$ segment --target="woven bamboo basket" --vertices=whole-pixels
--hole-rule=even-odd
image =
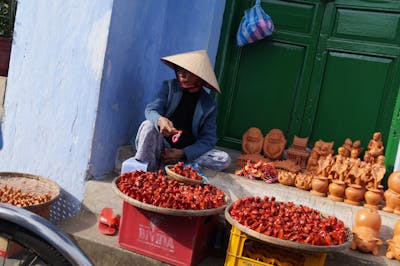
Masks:
[[[278,247],[287,248],[305,252],[314,253],[320,253],[337,252],[344,249],[348,248],[351,244],[353,239],[353,235],[350,229],[346,226],[347,236],[347,241],[341,245],[321,246],[300,243],[292,241],[281,239],[263,234],[253,230],[241,224],[235,219],[231,216],[229,212],[232,207],[233,202],[226,207],[225,212],[225,217],[228,222],[233,226],[239,229],[240,231],[253,238]]]
[[[138,208],[157,213],[169,215],[174,216],[207,216],[222,213],[227,205],[229,200],[230,199],[225,195],[225,200],[226,204],[217,208],[200,210],[185,210],[166,208],[156,206],[139,201],[128,196],[119,190],[117,184],[119,180],[119,177],[116,177],[112,183],[112,188],[115,193],[125,201],[130,204]]]
[[[170,165],[166,165],[168,166],[165,166],[165,170],[168,177],[176,180],[182,183],[189,184],[202,184],[203,182],[203,180],[196,180],[188,178],[184,176],[178,174],[171,170],[171,168],[174,166]]]
[[[31,192],[38,195],[48,193],[50,193],[51,198],[45,202],[24,207],[24,208],[33,212],[45,218],[49,218],[50,205],[59,197],[60,193],[60,188],[58,184],[46,178],[40,176],[23,173],[13,172],[0,172],[0,188],[5,186],[12,187],[15,189],[21,189],[22,193],[27,193]]]

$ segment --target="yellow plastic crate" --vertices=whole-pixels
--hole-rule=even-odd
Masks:
[[[226,266],[323,266],[325,263],[326,253],[316,253],[310,254],[302,252],[296,252],[286,249],[273,246],[266,243],[249,237],[234,226],[232,226],[231,232],[225,263]]]

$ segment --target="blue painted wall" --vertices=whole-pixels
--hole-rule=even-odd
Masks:
[[[85,181],[91,150],[97,112],[102,74],[113,0],[59,1],[34,0],[36,1],[18,1],[17,12],[11,58],[4,105],[5,111],[1,125],[3,146],[0,152],[0,171],[23,172],[39,175],[55,180],[63,189],[62,197],[55,207],[56,212],[60,217],[53,217],[57,219],[70,215],[77,211],[85,191]]]
[[[163,79],[173,78],[173,72],[158,59],[162,56],[199,49],[207,49],[212,61],[215,61],[225,2],[221,0],[96,0],[74,1],[20,0],[18,4],[10,66],[4,106],[5,110],[1,125],[0,171],[29,173],[44,176],[57,182],[63,188],[61,200],[57,202],[52,214],[54,219],[61,219],[77,212],[84,197],[86,178],[100,178],[113,170],[116,153],[119,146],[128,144],[144,117],[143,108],[152,99]]]
[[[115,0],[113,10],[103,76],[93,149],[90,166],[90,175],[98,179],[113,170],[118,146],[129,144],[130,138],[135,135],[138,128],[144,117],[144,108],[158,90],[162,80],[174,77],[174,73],[160,61],[160,57],[172,54],[201,49],[207,49],[213,64],[215,60],[225,4],[223,0],[194,0],[190,1],[180,0]]]

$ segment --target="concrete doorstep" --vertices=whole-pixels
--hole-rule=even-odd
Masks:
[[[111,207],[117,215],[122,213],[122,200],[112,190],[111,181],[119,174],[114,174],[102,180],[88,180],[82,213],[65,220],[59,224],[60,228],[72,236],[93,261],[95,265],[103,265],[107,266],[118,265],[169,265],[157,260],[120,248],[118,242],[118,236],[108,236],[100,234],[97,228],[97,217],[103,207]],[[316,209],[327,215],[333,215],[342,220],[348,227],[352,227],[355,215],[362,207],[353,206],[340,202],[336,202],[326,198],[315,196],[308,192],[292,187],[285,186],[278,183],[268,184],[262,181],[252,180],[232,174],[235,167],[233,164],[226,172],[217,172],[206,169],[203,171],[211,183],[224,191],[232,201],[245,196],[273,196],[279,201],[291,201],[297,204],[302,204]],[[337,253],[328,253],[325,265],[329,266],[338,265],[400,265],[397,260],[390,260],[385,257],[387,247],[386,240],[392,238],[394,224],[400,217],[396,215],[379,211],[382,218],[382,225],[379,237],[385,244],[379,247],[379,256],[373,255],[347,249]],[[199,265],[204,266],[224,265],[226,248],[224,243],[222,253],[219,249],[219,256],[205,258]],[[221,234],[227,243],[229,240],[228,231]],[[233,163],[236,158],[233,152]],[[227,226],[221,228],[230,228]]]

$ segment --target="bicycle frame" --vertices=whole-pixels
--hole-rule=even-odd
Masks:
[[[86,266],[90,266],[94,264],[90,260],[78,246],[64,233],[52,223],[40,216],[22,208],[7,204],[0,203],[0,222],[3,220],[13,223],[28,230],[48,243],[61,253],[72,265]]]

